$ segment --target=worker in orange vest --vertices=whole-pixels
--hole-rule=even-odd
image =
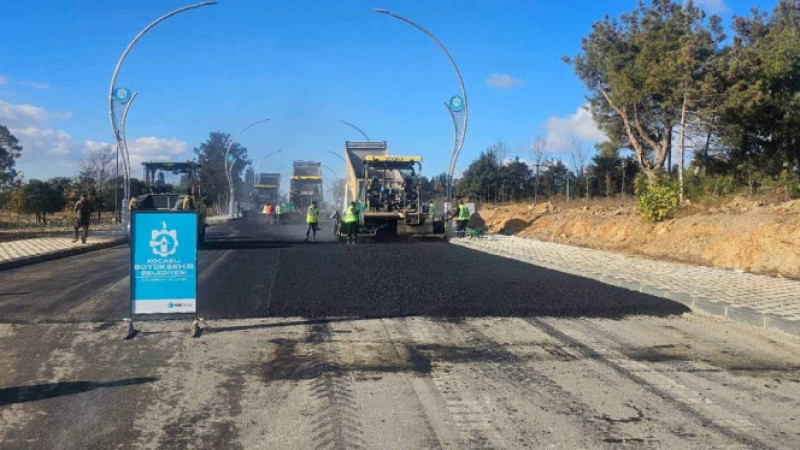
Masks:
[[[265,220],[266,222],[271,224],[273,223],[272,218],[273,220],[273,205],[269,202],[264,208]]]

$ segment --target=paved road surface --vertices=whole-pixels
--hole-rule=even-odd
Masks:
[[[326,240],[304,245],[301,226],[269,227],[254,220],[233,222],[209,229],[210,243],[200,252],[202,315],[212,320],[200,339],[190,339],[185,321],[139,322],[142,331],[133,341],[122,341],[118,319],[127,315],[127,249],[118,248],[12,270],[0,272],[0,448],[12,448],[652,448],[795,448],[800,436],[800,340],[690,313],[674,303],[441,243],[343,245]]]

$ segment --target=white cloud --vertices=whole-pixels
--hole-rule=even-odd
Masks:
[[[38,161],[67,158],[71,155],[73,147],[73,142],[71,136],[62,130],[49,129],[30,126],[23,128],[10,128],[11,133],[18,138],[23,150],[20,162],[25,162],[34,163]]]
[[[141,137],[127,142],[130,155],[132,174],[135,174],[136,168],[140,168],[142,162],[149,161],[178,161],[190,159],[189,146],[186,142],[175,138],[159,138],[152,135],[147,137]]]
[[[487,86],[493,89],[502,90],[509,90],[524,85],[525,81],[507,74],[493,73],[487,78],[486,82]]]
[[[174,138],[161,138],[153,136],[148,136],[127,140],[128,150],[130,154],[132,176],[136,177],[142,162],[157,161],[180,161],[191,159],[192,155],[189,152],[189,145],[184,141]],[[110,146],[116,148],[116,144],[111,143],[88,140],[83,142],[83,153],[86,154],[93,150],[106,146]]]
[[[13,104],[0,99],[0,124],[4,125],[10,128],[15,127],[26,127],[46,122],[49,119],[67,119],[72,116],[72,112],[49,112],[43,108],[28,104]]]
[[[9,82],[10,78],[2,75],[0,73],[0,85],[7,85]]]
[[[571,143],[573,138],[590,141],[601,141],[607,139],[606,135],[599,129],[593,119],[590,111],[583,105],[573,114],[566,118],[555,116],[550,117],[546,122],[547,144],[547,151],[553,153],[569,153]]]
[[[20,84],[36,89],[45,90],[50,88],[50,85],[46,83],[40,83],[28,81],[25,81]]]
[[[706,10],[712,13],[726,13],[731,10],[724,0],[694,0],[694,4],[701,7]],[[684,4],[688,2],[685,0]]]
[[[72,116],[70,112],[51,112],[42,107],[26,104],[13,104],[0,100],[0,124],[8,126],[12,134],[18,138],[23,150],[18,166],[25,174],[27,178],[32,178],[57,175],[74,175],[80,163],[92,149],[108,145],[115,146],[105,142],[90,140],[74,140],[67,132],[47,126],[47,122],[53,119],[66,119]],[[154,161],[185,160],[192,157],[187,142],[174,138],[161,138],[153,136],[147,136],[128,140],[133,176],[141,176],[137,170],[143,161]]]

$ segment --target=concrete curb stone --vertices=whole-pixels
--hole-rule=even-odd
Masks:
[[[120,237],[110,241],[94,244],[85,245],[67,249],[50,252],[37,255],[0,262],[0,270],[5,270],[34,264],[38,263],[91,252],[97,250],[109,248],[123,244],[127,242],[127,237]]]

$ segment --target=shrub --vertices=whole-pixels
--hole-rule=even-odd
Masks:
[[[678,190],[673,181],[662,175],[650,182],[645,175],[640,173],[635,180],[635,190],[638,197],[638,202],[642,215],[648,220],[654,222],[658,222],[672,217],[677,209],[678,205]]]

